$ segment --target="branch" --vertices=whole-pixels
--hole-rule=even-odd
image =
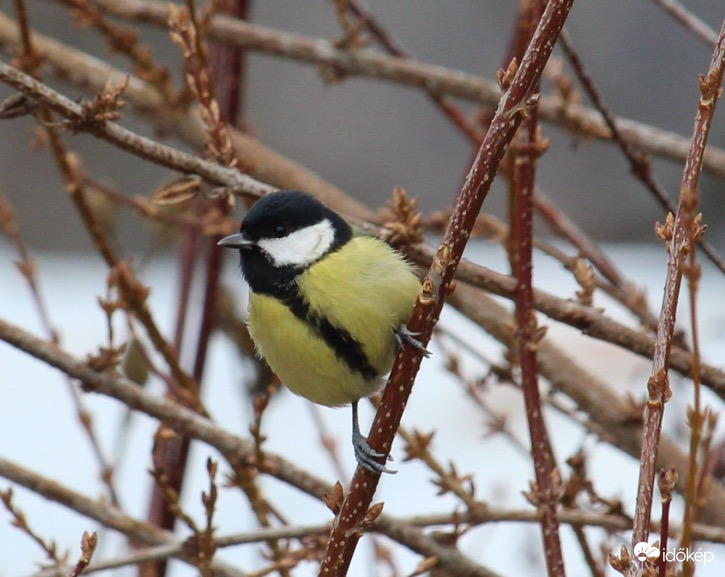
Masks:
[[[704,232],[698,211],[699,199],[698,186],[705,148],[717,101],[720,95],[725,67],[725,24],[724,22],[715,48],[708,73],[700,78],[701,96],[698,105],[690,150],[684,170],[677,213],[673,222],[661,226],[660,235],[666,241],[669,258],[659,325],[653,359],[652,373],[647,385],[648,397],[645,409],[645,427],[641,455],[640,474],[632,540],[633,544],[648,540],[655,476],[655,460],[659,443],[665,403],[669,400],[671,394],[668,375],[679,293],[685,260],[689,252],[694,249],[691,240],[700,238]]]
[[[543,416],[537,365],[537,346],[543,335],[542,329],[538,326],[533,301],[533,229],[536,164],[548,145],[542,138],[538,121],[538,109],[535,104],[528,114],[521,131],[516,135],[510,151],[510,185],[509,197],[511,232],[509,255],[512,273],[516,280],[515,317],[515,345],[511,349],[521,369],[521,382],[534,466],[535,482],[530,482],[531,489],[526,495],[541,513],[541,530],[548,577],[563,577],[565,573],[560,537],[558,511],[561,480]],[[522,41],[528,42],[547,2],[530,1],[521,3],[519,10],[519,34]],[[537,81],[532,90],[538,91],[541,84]]]

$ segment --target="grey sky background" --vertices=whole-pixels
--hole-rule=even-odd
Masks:
[[[447,207],[458,190],[472,158],[471,145],[420,91],[355,77],[334,85],[324,85],[316,67],[251,53],[247,78],[246,121],[264,143],[306,166],[371,206],[381,206],[396,185],[406,187],[426,211]],[[612,111],[686,136],[690,134],[698,97],[697,78],[707,69],[712,49],[676,23],[650,0],[578,0],[566,28]],[[643,187],[630,176],[627,163],[614,145],[577,139],[550,125],[544,125],[544,135],[551,139],[551,149],[540,162],[537,183],[594,238],[621,241],[654,241],[653,224],[665,215]],[[477,0],[446,2],[427,0],[369,0],[368,5],[416,59],[492,78],[502,61],[518,3],[513,0]],[[23,232],[32,246],[61,250],[90,250],[90,244],[60,185],[47,153],[28,153],[33,121],[24,119],[0,123],[0,187],[14,202]],[[166,170],[153,166],[83,134],[68,141],[82,155],[90,173],[130,195],[147,194],[171,176]],[[252,22],[331,40],[341,34],[329,0],[269,0],[253,2]],[[30,0],[31,19],[38,29],[98,55],[106,54],[94,32],[71,28],[63,10],[48,0]],[[725,253],[725,231],[719,224],[725,214],[723,182],[707,176],[702,179],[703,206],[711,243]],[[685,4],[717,31],[725,14],[725,4],[709,0],[688,0]],[[135,251],[148,240],[133,216],[124,215],[116,235],[125,247]],[[655,161],[655,175],[674,198],[678,189],[683,166],[669,161]],[[142,28],[159,58],[178,63],[179,54],[166,35],[152,28]],[[504,216],[505,193],[498,182],[483,209]],[[715,117],[710,143],[725,147],[725,122],[722,109]],[[145,130],[129,111],[121,122],[132,129]],[[12,14],[12,2],[1,0],[0,8]],[[76,88],[62,87],[70,97],[81,97]],[[0,86],[0,97],[11,93]]]

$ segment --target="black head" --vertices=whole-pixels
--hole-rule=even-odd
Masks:
[[[256,202],[241,223],[239,234],[229,236],[219,242],[220,246],[239,249],[243,274],[253,291],[270,294],[279,294],[283,287],[289,288],[297,275],[326,255],[340,248],[352,238],[352,229],[338,214],[307,193],[296,191],[279,191],[265,196]]]

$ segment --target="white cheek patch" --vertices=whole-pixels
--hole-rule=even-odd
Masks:
[[[316,261],[326,253],[333,244],[335,234],[334,229],[330,221],[326,219],[316,224],[297,230],[282,238],[260,239],[257,244],[271,259],[275,266],[292,266],[304,268]]]

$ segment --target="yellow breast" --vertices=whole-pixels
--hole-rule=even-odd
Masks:
[[[350,362],[330,345],[329,335],[294,314],[288,306],[271,296],[255,294],[250,295],[249,312],[250,333],[260,353],[285,384],[294,392],[316,403],[331,406],[342,405],[371,394],[382,384],[382,378],[391,368],[396,352],[394,331],[408,320],[421,286],[411,267],[389,246],[375,238],[361,237],[352,240],[339,250],[328,255],[298,277],[299,294],[305,299],[311,317],[325,320],[357,342],[371,370],[365,375],[351,368]]]

